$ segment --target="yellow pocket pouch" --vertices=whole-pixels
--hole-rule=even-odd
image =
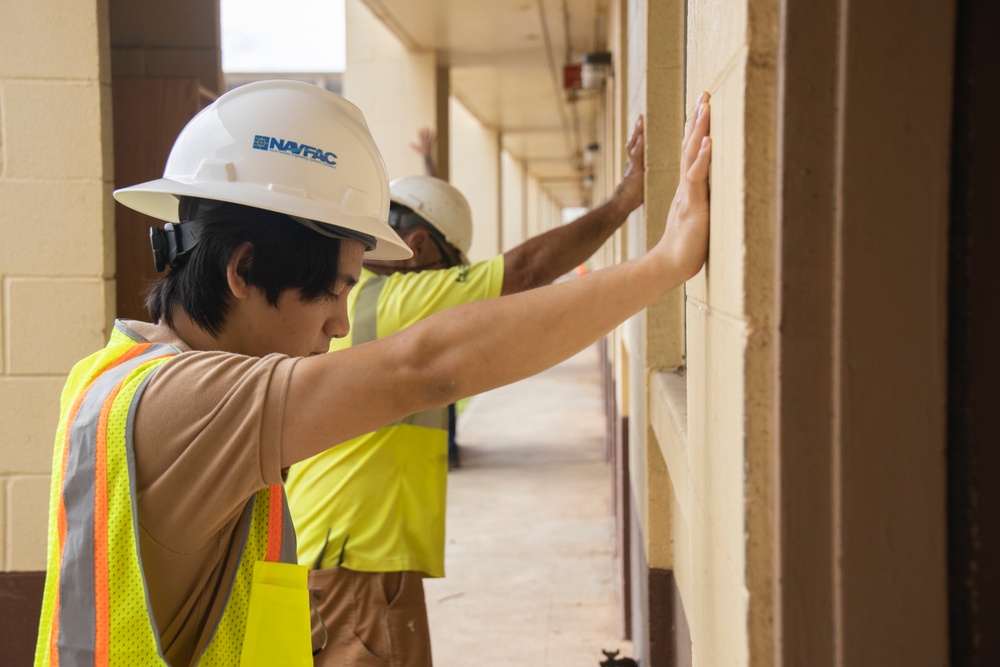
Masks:
[[[246,634],[243,645],[240,667],[273,667],[278,664],[287,667],[311,667],[313,663],[311,640],[310,610],[307,586],[308,569],[304,566],[287,563],[259,561],[254,564]]]

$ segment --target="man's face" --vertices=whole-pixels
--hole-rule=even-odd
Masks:
[[[462,264],[459,252],[436,233],[423,226],[415,226],[398,232],[413,253],[411,257],[405,260],[393,260],[371,261],[365,262],[366,267],[375,270],[380,268],[405,273],[450,268]]]
[[[307,356],[328,352],[331,339],[346,336],[350,329],[347,307],[347,296],[360,277],[364,246],[357,241],[341,240],[337,279],[327,295],[311,301],[303,301],[298,290],[287,290],[278,297],[277,308],[268,304],[263,292],[255,288],[245,307],[230,321],[234,326],[230,331],[240,339],[239,352],[254,356],[262,356],[275,352],[293,356]]]

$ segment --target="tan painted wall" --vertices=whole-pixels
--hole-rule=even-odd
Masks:
[[[524,193],[525,201],[525,215],[524,226],[526,233],[526,238],[537,235],[541,230],[540,201],[540,196],[539,185],[537,180],[529,174],[525,176],[525,189]]]
[[[658,238],[670,198],[651,193],[672,193],[679,176],[677,168],[683,119],[703,89],[713,94],[712,234],[709,263],[704,271],[680,290],[626,325],[624,339],[630,356],[630,437],[633,483],[650,567],[673,569],[691,634],[695,666],[770,664],[770,486],[770,279],[772,268],[772,187],[767,147],[773,145],[774,35],[776,17],[765,2],[717,0],[687,4],[686,53],[683,26],[685,2],[628,2],[627,95],[630,110],[645,111],[647,134],[647,197],[642,218],[629,226],[629,254],[641,252]]]
[[[410,147],[423,127],[436,129],[436,59],[433,53],[417,53],[410,51],[399,40],[371,11],[361,0],[346,0],[346,67],[343,80],[343,95],[361,109],[383,157],[390,180],[403,176],[425,173],[422,158]]]
[[[726,227],[713,237],[709,270],[689,286],[688,339],[699,343],[689,345],[689,462],[693,480],[704,479],[710,471],[710,482],[695,485],[693,494],[703,499],[703,516],[716,520],[706,545],[721,556],[707,583],[683,579],[682,587],[689,591],[708,590],[693,603],[692,638],[705,665],[736,658],[754,666],[773,663],[771,618],[772,516],[772,314],[774,194],[773,170],[775,71],[777,17],[773,3],[752,0],[727,6],[707,6],[689,15],[688,94],[692,99],[700,89],[713,92],[713,132],[715,144],[727,156],[713,167],[713,191],[726,193],[713,198],[713,218]],[[715,643],[723,637],[713,619],[720,599],[727,599],[735,642]],[[691,519],[701,519],[692,503]]]
[[[562,224],[561,209],[548,191],[542,188],[542,229],[547,231],[556,227]]]
[[[3,241],[0,245],[0,508],[0,566],[5,571],[44,570],[49,477],[60,390],[71,365],[103,344],[113,318],[114,286],[110,65],[107,0],[46,0],[40,3],[5,3],[0,35],[0,200]]]
[[[485,127],[458,101],[453,97],[450,102],[450,182],[466,196],[472,209],[474,231],[472,247],[468,255],[472,261],[487,259],[500,253],[500,168],[499,137],[497,131]]]
[[[623,55],[627,63],[622,94],[629,134],[633,120],[641,113],[645,118],[646,148],[645,204],[629,220],[625,245],[629,257],[639,256],[654,244],[661,234],[677,179],[677,165],[684,104],[681,47],[683,43],[683,1],[649,2],[633,0],[627,3],[625,20],[627,29]],[[679,289],[649,307],[622,327],[622,337],[629,359],[628,406],[624,413],[629,415],[629,462],[637,513],[645,541],[646,559],[652,568],[670,569],[673,565],[670,496],[660,491],[670,485],[654,435],[649,429],[649,382],[651,373],[676,370],[684,364],[683,291]]]
[[[508,152],[501,150],[501,250],[506,251],[518,245],[526,239],[526,203],[525,199],[526,177],[524,165]]]
[[[612,54],[612,67],[611,84],[607,92],[604,148],[601,153],[601,160],[607,172],[608,187],[614,188],[623,173],[627,160],[625,144],[632,130],[636,117],[630,109],[628,93],[630,64],[627,47],[627,15],[628,9],[626,0],[611,0],[608,9],[608,49]],[[608,360],[614,380],[614,401],[620,416],[629,417],[628,380],[628,366],[625,356],[623,337],[623,327],[618,327],[608,335],[607,346]],[[591,262],[594,269],[618,263],[627,257],[628,230],[631,225],[625,224],[603,247]],[[625,554],[617,554],[617,558],[622,559]]]

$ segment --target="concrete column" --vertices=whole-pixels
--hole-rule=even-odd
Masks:
[[[503,233],[503,242],[500,251],[506,251],[518,245],[526,239],[527,200],[526,191],[526,174],[524,165],[507,151],[502,150],[500,159],[502,212],[501,226]]]
[[[465,195],[471,205],[474,228],[472,249],[469,254],[472,261],[489,258],[501,252],[500,235],[500,171],[499,132],[485,127],[457,100],[452,97],[450,114],[451,158],[452,172],[449,181]]]
[[[42,3],[6,3],[0,33],[0,206],[4,211],[0,249],[0,491],[0,567],[5,571],[44,570],[50,469],[61,387],[72,364],[104,344],[113,318],[114,295],[111,110],[107,1],[47,0]],[[58,21],[39,18],[58,16]]]

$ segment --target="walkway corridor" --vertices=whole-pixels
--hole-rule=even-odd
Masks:
[[[620,637],[614,574],[610,479],[604,452],[604,427],[597,348],[592,346],[572,359],[531,379],[475,397],[458,422],[461,467],[449,474],[447,578],[425,581],[436,667],[591,667],[603,660],[602,649],[620,650],[622,656],[631,654],[631,646]]]

